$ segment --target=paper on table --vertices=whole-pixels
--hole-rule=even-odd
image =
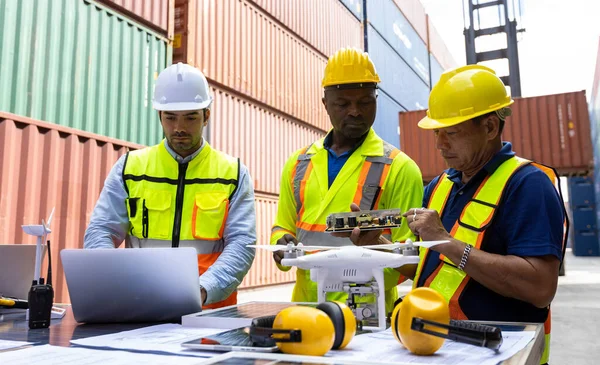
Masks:
[[[381,332],[359,335],[352,340],[346,349],[331,351],[326,355],[338,358],[351,358],[355,360],[368,360],[372,362],[400,362],[410,364],[465,365],[494,365],[511,357],[524,348],[534,338],[535,332],[531,331],[523,331],[517,332],[503,331],[503,343],[498,353],[489,349],[447,340],[442,347],[433,356],[419,356],[411,353],[399,343],[398,343],[389,329]]]
[[[5,353],[0,353],[0,363],[7,363],[13,365],[28,365],[33,364],[56,365],[82,364],[91,365],[95,364],[102,365],[110,364],[113,365],[126,365],[133,364],[156,365],[172,364],[185,365],[193,365],[200,364],[205,361],[199,358],[178,356],[135,353],[120,351],[104,351],[92,349],[72,347],[62,347],[47,345],[42,345]]]
[[[220,354],[219,352],[201,351],[185,349],[181,346],[182,343],[202,337],[223,331],[223,329],[205,329],[185,327],[177,324],[161,324],[142,328],[134,330],[70,341],[72,344],[94,348],[129,350],[182,355],[190,356],[211,357]]]
[[[3,340],[0,339],[0,351],[6,351],[4,350],[14,349],[25,346],[34,344],[30,342],[15,341]]]

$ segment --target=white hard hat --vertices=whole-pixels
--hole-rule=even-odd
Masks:
[[[168,67],[159,74],[155,84],[153,107],[159,111],[175,111],[198,110],[209,107],[212,101],[207,80],[200,70],[187,64],[178,63]]]

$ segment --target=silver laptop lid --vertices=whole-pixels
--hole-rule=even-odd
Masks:
[[[36,249],[36,245],[22,244],[0,244],[0,296],[9,297],[27,300],[29,290],[31,287],[34,276]]]
[[[141,249],[129,248],[127,249],[65,249],[61,251],[61,259],[65,274],[74,317],[77,322],[102,323],[147,322],[179,321],[183,315],[201,311],[201,301],[198,277],[197,251],[192,248],[147,248]]]

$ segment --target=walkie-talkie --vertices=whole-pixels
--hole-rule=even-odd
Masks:
[[[51,256],[50,241],[47,241],[48,253],[48,266],[47,283],[44,282],[44,278],[40,278],[38,284],[37,280],[33,280],[32,286],[28,294],[29,316],[29,329],[48,328],[50,324],[51,314],[54,296],[52,285]]]

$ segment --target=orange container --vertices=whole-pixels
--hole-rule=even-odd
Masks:
[[[270,15],[312,46],[327,58],[340,48],[350,46],[363,49],[363,33],[361,24],[347,8],[338,0],[254,0],[254,2]]]
[[[511,106],[512,116],[507,119],[502,138],[512,143],[513,149],[519,156],[554,167],[561,175],[586,174],[593,169],[593,156],[590,133],[590,121],[587,106],[585,91],[560,94],[521,98],[515,98],[515,103]],[[433,131],[423,130],[417,127],[417,122],[426,115],[426,111],[400,112],[401,149],[416,161],[422,172],[424,181],[429,181],[447,168],[435,146]]]
[[[276,109],[289,116],[304,121],[321,130],[328,130],[329,122],[321,101],[322,95],[321,82],[327,59],[304,41],[251,2],[242,0],[189,0],[187,4],[187,29],[178,31],[182,38],[181,43],[186,49],[177,51],[179,59],[201,69],[211,83],[247,96],[254,101]]]
[[[107,5],[141,23],[151,27],[157,30],[171,38],[172,32],[172,19],[175,0],[97,0]],[[169,25],[171,28],[169,32]]]
[[[213,87],[211,91],[214,98],[211,117],[212,121],[209,124],[208,141],[215,148],[237,157],[247,166],[253,179],[255,190],[272,194],[279,194],[281,171],[286,160],[296,150],[307,145],[324,136],[325,132],[314,127],[287,117],[276,111],[254,103],[247,99],[227,91]]]

